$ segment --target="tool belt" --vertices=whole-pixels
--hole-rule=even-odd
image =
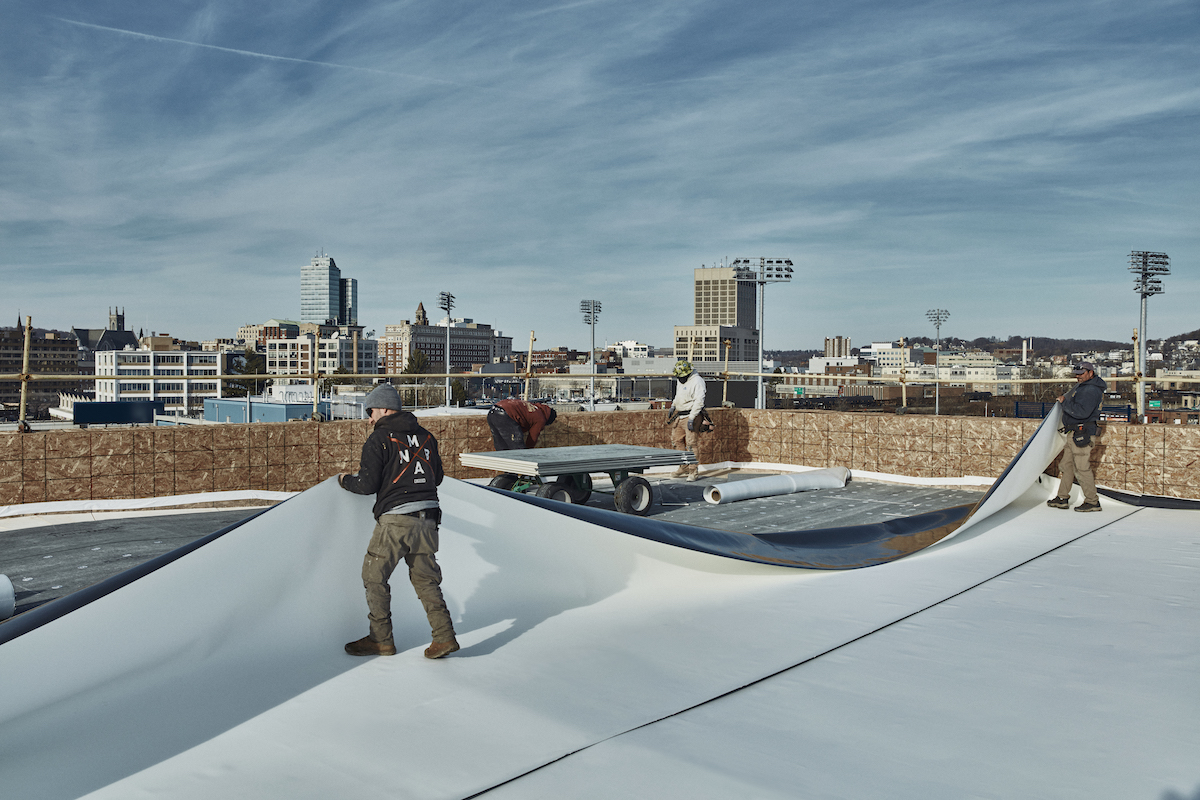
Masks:
[[[442,515],[440,507],[398,514],[402,516],[408,516],[422,520],[430,520],[440,525]]]
[[[694,430],[699,433],[708,433],[714,431],[716,426],[714,422],[706,409],[701,409],[700,413],[697,417],[694,426]],[[666,425],[670,426],[679,418],[683,415],[683,412],[675,408],[671,408],[667,416]]]
[[[1092,437],[1099,434],[1099,428],[1094,422],[1086,422],[1073,425],[1065,425],[1059,428],[1060,433],[1070,436],[1076,447],[1084,447],[1089,446],[1092,442]]]

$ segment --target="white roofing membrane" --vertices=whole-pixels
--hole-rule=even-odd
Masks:
[[[392,582],[398,656],[360,660],[343,654],[342,644],[367,632],[359,570],[372,524],[371,498],[348,494],[328,480],[153,573],[0,647],[0,786],[11,797],[329,798],[604,797],[1159,797],[1200,787],[1200,526],[1196,512],[1135,508],[1106,499],[1101,513],[1078,514],[1045,508],[1054,486],[1037,476],[1051,457],[1034,439],[991,496],[1012,499],[935,546],[889,563],[849,571],[812,571],[736,561],[630,536],[450,478],[442,485],[444,590],[464,649],[440,662],[422,658],[429,626],[400,572]]]

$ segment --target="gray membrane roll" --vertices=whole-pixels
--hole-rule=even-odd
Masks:
[[[768,476],[740,481],[734,481],[715,486],[709,486],[704,489],[704,497],[707,502],[714,504],[721,504],[741,500],[765,497],[826,488],[843,488],[851,475],[846,467],[834,467],[830,468],[803,472]]]
[[[14,587],[10,579],[5,575],[0,574],[0,620],[5,620],[12,616],[15,610],[15,592]]]

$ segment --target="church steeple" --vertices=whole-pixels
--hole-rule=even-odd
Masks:
[[[428,318],[423,306],[423,303],[419,303],[415,315],[415,325],[427,326],[429,325]]]

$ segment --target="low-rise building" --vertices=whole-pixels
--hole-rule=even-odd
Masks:
[[[1156,387],[1161,390],[1174,390],[1195,391],[1200,390],[1200,370],[1177,370],[1160,368],[1155,372]]]
[[[102,402],[130,400],[159,400],[165,402],[165,413],[180,416],[196,416],[202,414],[204,399],[223,397],[222,383],[216,376],[224,373],[227,354],[215,352],[143,349],[134,350],[96,352],[96,400]]]
[[[405,320],[396,325],[387,325],[379,341],[383,371],[388,374],[402,374],[415,350],[422,352],[430,363],[430,370],[437,372],[444,371],[446,362],[447,326],[449,326],[450,364],[452,372],[469,370],[472,364],[501,362],[512,359],[512,338],[486,324],[478,323],[468,318],[444,319],[435,325],[421,325]]]
[[[249,324],[241,326],[238,331],[237,340],[246,345],[256,346],[260,351],[264,350],[266,341],[270,339],[284,339],[296,337],[300,332],[300,323],[290,320],[272,319],[260,324]]]
[[[860,363],[858,357],[849,356],[841,357],[835,357],[828,356],[824,357],[814,357],[810,359],[807,371],[813,374],[824,374],[835,368],[857,367]],[[866,364],[867,369],[866,374],[871,375],[870,365]]]
[[[723,362],[726,358],[726,343],[729,343],[728,360],[733,361],[754,361],[757,365],[759,340],[757,330],[723,325],[693,325],[689,326],[674,326],[674,357],[678,360],[686,360],[696,364],[704,362]]]
[[[72,332],[37,328],[31,330],[29,370],[32,374],[62,375],[61,379],[29,381],[26,392],[27,417],[41,416],[47,409],[56,405],[60,394],[90,389],[90,382],[81,382],[79,378],[79,353],[77,339]],[[21,374],[24,363],[24,327],[5,327],[0,329],[0,374]],[[0,381],[0,403],[15,408],[19,406],[21,391],[21,380]]]
[[[373,375],[379,371],[379,341],[372,339],[361,339],[355,336],[345,337],[340,332],[321,339],[311,333],[305,333],[289,339],[268,339],[265,343],[266,374],[285,376],[292,375],[309,375],[317,372],[329,374],[340,369],[355,374]]]
[[[632,340],[617,342],[612,348],[621,359],[632,358],[647,358],[655,356],[655,349],[653,345],[645,344]]]

